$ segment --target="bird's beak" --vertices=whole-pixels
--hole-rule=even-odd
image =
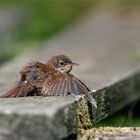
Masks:
[[[71,63],[66,64],[66,67],[78,66],[80,64],[76,63],[73,62]]]
[[[75,63],[71,62],[73,63],[66,64],[65,67],[66,73],[69,73],[72,69],[73,66],[78,66],[80,64]]]
[[[72,66],[79,66],[79,64],[77,63],[72,62],[71,65]]]

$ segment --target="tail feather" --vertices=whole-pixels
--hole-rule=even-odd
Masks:
[[[19,97],[23,95],[23,89],[16,87],[14,88],[13,88],[4,94],[0,96],[1,98],[14,97]],[[24,92],[24,94],[25,94],[25,93]]]

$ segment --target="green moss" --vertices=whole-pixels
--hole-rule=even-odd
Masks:
[[[80,134],[81,133],[83,129],[88,129],[92,127],[92,122],[90,118],[89,111],[87,103],[87,101],[83,99],[83,100],[78,103],[77,112],[77,123],[78,133]]]
[[[9,1],[10,0],[6,0],[2,2],[0,2],[1,7],[3,4],[4,6],[8,5],[12,6],[15,2],[15,6],[17,5],[18,9],[20,6],[23,10],[25,9],[29,15],[28,21],[27,19],[26,22],[25,22],[15,30],[15,34],[19,39],[24,40],[40,40],[45,39],[49,37],[54,34],[61,29],[71,22],[75,20],[76,18],[87,10],[91,7],[93,7],[96,3],[96,1],[86,1],[86,2],[82,0],[75,1],[67,0],[47,1],[48,0],[41,1],[35,0],[37,1],[25,0],[27,1],[23,0],[17,1],[13,0]]]

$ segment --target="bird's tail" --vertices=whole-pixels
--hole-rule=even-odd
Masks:
[[[26,86],[17,84],[14,86],[8,91],[2,95],[1,94],[0,98],[16,97],[20,97],[27,96],[29,92],[33,91],[32,90],[32,87],[30,86]]]
[[[0,94],[0,98],[6,98],[11,97],[15,97],[19,94],[18,93],[22,92],[20,91],[22,90],[16,87],[15,87],[11,89],[5,93],[1,95]]]

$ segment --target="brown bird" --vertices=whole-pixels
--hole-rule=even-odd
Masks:
[[[42,86],[47,77],[46,73],[48,68],[47,67],[46,65],[36,61],[35,61],[31,63],[30,63],[26,66],[23,67],[20,71],[20,77],[19,81],[17,81],[15,85],[7,92],[4,95],[0,96],[1,97],[17,97],[30,96],[41,95],[41,92]]]
[[[11,97],[30,96],[56,96],[61,96],[72,95],[76,96],[84,94],[92,105],[93,107],[97,108],[97,105],[95,99],[91,96],[89,88],[80,80],[76,77],[71,74],[70,73],[73,67],[73,66],[78,65],[77,63],[73,63],[67,56],[63,55],[58,55],[53,57],[45,64],[35,61],[24,67],[22,69],[20,72],[20,79],[19,81],[14,87],[1,97]]]

